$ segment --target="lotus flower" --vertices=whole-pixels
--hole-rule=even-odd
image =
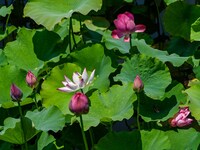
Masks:
[[[35,75],[30,71],[29,70],[26,76],[26,82],[29,87],[34,88],[37,83],[37,79]]]
[[[140,77],[140,75],[139,77],[138,74],[134,80],[133,85],[133,90],[139,93],[140,92],[143,90],[144,86],[144,85]]]
[[[169,120],[169,122],[172,127],[177,127],[175,126],[179,127],[183,127],[191,124],[193,120],[194,119],[188,118],[187,118],[190,113],[189,108],[187,107],[182,107],[184,108],[180,108],[179,112],[176,114],[175,114],[173,118]]]
[[[73,73],[73,81],[71,81],[67,76],[63,76],[65,77],[65,81],[62,82],[65,87],[58,88],[58,90],[65,92],[72,92],[76,91],[80,89],[82,89],[87,85],[91,83],[94,77],[95,71],[96,70],[93,70],[88,80],[88,76],[86,68],[85,68],[82,74],[81,74],[77,72]]]
[[[142,24],[136,25],[135,26],[134,17],[130,12],[126,12],[122,14],[120,14],[116,17],[118,18],[114,20],[114,23],[117,29],[113,30],[112,32],[112,36],[113,38],[118,39],[124,36],[125,36],[124,38],[124,42],[129,42],[130,40],[130,34],[132,34],[134,32],[144,32],[146,30],[146,26]]]
[[[12,84],[10,88],[10,95],[12,99],[12,100],[18,102],[16,101],[21,101],[21,99],[23,95],[22,91],[18,88],[20,87],[18,87],[14,84]]]
[[[78,92],[74,94],[69,104],[69,110],[73,113],[77,115],[86,114],[89,112],[89,103],[88,99],[86,95],[80,92]]]

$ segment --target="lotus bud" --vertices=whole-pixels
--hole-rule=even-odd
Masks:
[[[30,71],[29,70],[26,76],[26,83],[27,83],[29,87],[34,88],[37,83],[37,79],[35,75]]]
[[[137,75],[135,79],[134,80],[133,86],[133,90],[138,93],[142,91],[144,87],[143,83],[140,77],[140,76]]]
[[[74,94],[69,104],[69,110],[73,113],[77,115],[86,114],[89,112],[89,101],[86,95],[80,92],[78,92]]]
[[[21,101],[21,99],[23,95],[22,91],[14,84],[12,84],[10,89],[10,93],[12,100],[18,102],[16,101]]]

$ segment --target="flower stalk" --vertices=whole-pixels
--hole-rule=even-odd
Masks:
[[[28,148],[26,136],[26,132],[25,132],[23,118],[22,109],[19,101],[17,101],[20,115],[20,121],[23,134],[24,141],[25,143],[24,142],[25,150],[28,150]]]
[[[88,150],[88,146],[85,134],[84,129],[83,121],[82,116],[83,115],[78,116],[80,117],[80,123],[81,131],[84,143],[85,149],[86,150]]]

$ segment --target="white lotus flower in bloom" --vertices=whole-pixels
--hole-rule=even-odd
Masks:
[[[78,73],[79,72],[74,72],[73,75],[72,79],[74,80],[72,82],[67,76],[63,76],[65,77],[65,81],[62,82],[65,87],[58,88],[58,90],[65,92],[72,92],[76,91],[80,89],[82,89],[87,85],[91,83],[94,77],[95,71],[96,70],[93,70],[88,80],[88,76],[86,68],[84,68],[84,70],[82,74]]]

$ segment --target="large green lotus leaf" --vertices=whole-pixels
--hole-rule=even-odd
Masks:
[[[123,38],[119,39],[116,39],[112,38],[111,33],[111,32],[112,31],[108,30],[104,32],[103,37],[103,41],[105,42],[105,46],[109,49],[114,49],[119,50],[122,54],[129,53],[130,48],[130,44],[129,42],[125,42],[124,43]]]
[[[3,129],[0,133],[0,140],[1,140],[16,144],[23,144],[25,141],[23,135],[22,137],[23,133],[21,126],[20,119],[17,119],[9,117],[4,120],[4,124]],[[38,133],[38,132],[33,126],[31,120],[25,117],[23,119],[23,124],[26,137],[27,141],[29,141],[32,137]]]
[[[61,22],[62,19],[71,17],[72,13],[77,12],[78,12],[84,15],[88,14],[91,10],[95,10],[96,11],[100,9],[102,4],[102,0],[67,0],[69,1],[63,0],[57,0],[56,2],[53,0],[31,0],[31,1],[27,3],[24,9],[24,15],[33,19],[37,24],[41,24],[47,28],[48,30],[52,30],[57,23]]]
[[[192,42],[192,43],[183,39],[184,38],[175,37],[173,39],[172,37],[170,41],[169,42],[169,46],[167,47],[167,51],[170,53],[175,53],[181,56],[186,57],[194,55],[194,54],[200,45],[200,42]]]
[[[10,88],[12,83],[16,84],[21,90],[23,93],[22,101],[23,103],[28,100],[29,103],[34,101],[30,101],[27,99],[25,99],[27,96],[31,94],[32,90],[32,89],[28,87],[25,81],[25,79],[27,72],[16,67],[17,66],[10,65],[6,65],[2,67],[0,67],[0,101],[0,105],[3,107],[10,108],[8,107],[13,107],[14,105],[10,96]]]
[[[132,88],[132,84],[128,84],[122,86],[116,85],[110,88],[110,90],[105,93],[99,93],[99,91],[95,91],[89,98],[91,102],[91,105],[89,113],[87,115],[83,115],[84,126],[84,130],[88,130],[91,126],[96,126],[101,122],[120,121],[124,119],[129,119],[133,114],[133,105],[132,103],[136,100],[136,96],[133,91]]]
[[[135,55],[130,59],[132,60],[126,60],[126,61],[123,65],[122,70],[121,68],[121,73],[116,76],[115,79],[116,81],[129,82],[133,83],[134,79],[135,79],[136,75],[139,75],[141,78],[144,84],[144,90],[146,94],[147,95],[152,98],[156,99],[160,99],[164,95],[165,91],[165,88],[171,83],[171,79],[169,71],[167,67],[162,62],[157,59],[148,57],[144,55]]]
[[[171,149],[169,150],[178,150],[176,149],[183,150],[197,150],[200,144],[200,133],[194,129],[192,128],[188,129],[178,129],[178,131],[173,131],[173,130],[165,132],[168,136],[171,144]]]
[[[166,133],[163,131],[152,129],[154,130],[148,131],[142,130],[141,133],[142,146],[142,150],[154,150],[152,149],[158,150],[169,149],[171,148],[171,144],[169,139]]]
[[[140,133],[137,131],[133,131],[129,132],[110,132],[102,138],[99,141],[96,145],[95,144],[94,150],[107,150],[105,149],[114,150],[141,150],[141,146]]]
[[[192,24],[191,29],[191,40],[198,41],[200,41],[200,17]]]
[[[59,131],[60,129],[61,131],[65,124],[65,117],[59,109],[55,106],[50,106],[52,107],[45,108],[41,111],[35,110],[33,112],[29,111],[26,113],[26,117],[32,120],[32,121],[34,125],[37,130],[45,131],[49,131],[51,130],[55,132]]]
[[[7,59],[2,49],[0,49],[0,66],[3,66],[7,64]]]
[[[173,117],[174,114],[178,112],[179,104],[176,99],[175,96],[169,97],[171,98],[166,98],[163,100],[162,101],[150,99],[150,98],[144,95],[141,97],[140,104],[140,114],[143,119],[147,122],[154,121],[165,121],[170,118]]]
[[[175,96],[178,103],[182,103],[182,104],[186,103],[187,99],[184,93],[183,94],[183,90],[185,90],[184,86],[182,85],[184,84],[179,83],[176,81],[173,82],[168,86],[165,92],[165,95],[162,100],[165,100],[167,98],[171,98],[169,97]]]
[[[198,120],[200,120],[200,91],[199,93],[200,89],[200,81],[198,80],[194,80],[188,84],[190,85],[188,86],[192,86],[184,91],[188,96],[188,100],[190,101],[189,106],[192,116],[193,116]]]
[[[37,145],[37,149],[39,150],[43,150],[43,148],[47,146],[49,144],[56,140],[52,135],[48,134],[48,132],[42,132],[42,133],[38,141]]]
[[[100,90],[106,91],[108,88],[110,84],[109,78],[110,72],[111,74],[114,70],[111,65],[111,61],[110,57],[105,56],[103,46],[99,44],[94,44],[96,45],[92,45],[85,48],[80,51],[79,51],[72,53],[71,54],[73,62],[77,64],[83,68],[87,68],[89,70],[96,70],[95,73],[96,78],[93,83],[95,85],[91,86]]]
[[[180,57],[179,55],[175,54],[174,53],[169,55],[167,51],[163,51],[156,49],[155,49],[148,45],[146,43],[144,40],[139,40],[136,39],[132,40],[133,45],[137,47],[139,52],[142,54],[144,54],[150,57],[156,58],[163,62],[169,62],[173,64],[173,65],[177,67],[182,65],[188,58],[189,57]]]
[[[45,31],[40,31],[36,32],[33,38],[34,48],[35,53],[39,59],[44,61],[48,61],[56,57],[60,57],[58,56],[62,53],[65,53],[66,49],[67,45],[66,47],[67,42],[65,40],[64,42],[66,43],[61,42],[60,37],[55,33],[51,31],[43,30]]]
[[[50,76],[43,82],[41,92],[42,102],[43,106],[48,108],[49,107],[53,105],[57,106],[62,112],[64,114],[71,114],[71,113],[68,108],[68,105],[73,93],[68,93],[62,92],[58,90],[57,89],[64,86],[62,83],[63,80],[64,82],[64,75],[65,75],[71,79],[72,79],[72,76],[73,72],[81,72],[81,68],[74,64],[68,63],[66,64],[54,67],[52,70]],[[90,71],[89,68],[88,71]]]
[[[6,17],[7,14],[11,14],[13,7],[13,5],[8,6],[10,7],[2,6],[0,9],[0,16],[5,17]]]
[[[191,40],[191,25],[199,18],[200,10],[199,6],[194,5],[190,5],[186,3],[181,1],[177,1],[169,5],[166,9],[166,11],[164,17],[164,26],[166,30],[166,31],[175,36],[179,36],[187,40]]]
[[[29,30],[24,28],[20,28],[18,32],[17,38],[15,41],[7,43],[7,44],[4,50],[6,56],[9,63],[14,65],[18,66],[18,67],[28,71],[29,70],[37,72],[43,65],[43,62],[39,60],[34,52],[33,44],[32,39],[35,33],[35,31],[33,30]]]

